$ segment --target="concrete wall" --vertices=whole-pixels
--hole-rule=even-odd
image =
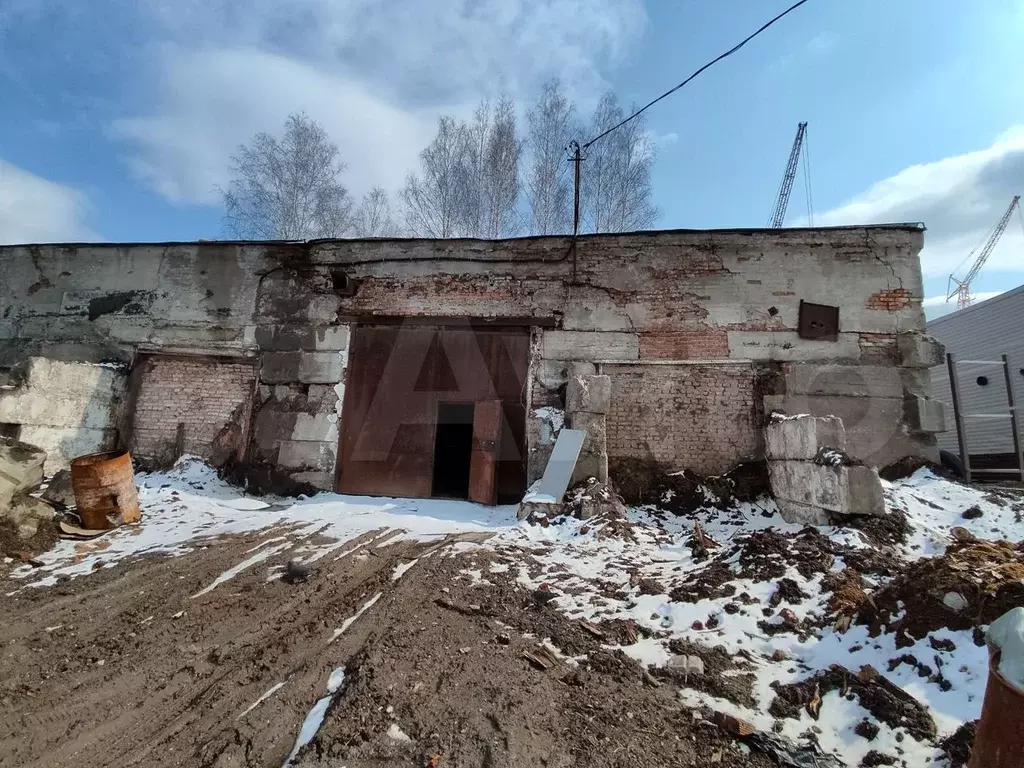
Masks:
[[[488,241],[389,240],[254,244],[211,243],[138,246],[44,246],[0,248],[0,368],[33,353],[89,361],[112,356],[129,361],[137,350],[237,353],[259,357],[259,380],[250,454],[327,488],[333,475],[349,325],[370,317],[515,319],[536,326],[528,411],[560,405],[558,392],[570,370],[607,373],[612,379],[613,402],[607,441],[615,452],[716,473],[760,452],[761,418],[766,407],[843,413],[857,458],[880,464],[906,454],[931,450],[932,436],[909,428],[903,412],[907,392],[928,393],[927,371],[901,355],[899,338],[924,330],[920,268],[921,229],[899,226],[816,230],[661,232],[579,237],[575,245],[565,237]],[[840,307],[838,341],[808,341],[796,331],[800,300]],[[542,418],[529,419],[531,478],[539,474],[547,455]],[[637,445],[659,446],[645,454]]]
[[[116,423],[124,400],[127,376],[124,368],[119,366],[55,361],[33,357],[13,369],[5,386],[0,386],[0,424],[15,425],[18,439],[37,446],[47,451],[45,470],[49,475],[66,466],[73,457],[116,447],[117,438]]]

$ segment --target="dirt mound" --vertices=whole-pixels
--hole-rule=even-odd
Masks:
[[[675,471],[672,467],[649,461],[633,459],[615,459],[610,467],[610,472],[625,501],[632,505],[654,505],[678,514],[685,514],[698,508],[710,506],[725,509],[740,501],[752,501],[771,492],[766,462],[746,462],[738,465],[727,473],[717,476],[702,476],[690,471]]]
[[[936,726],[927,709],[911,696],[868,667],[855,674],[837,664],[801,682],[786,685],[772,683],[777,695],[768,709],[777,718],[798,718],[801,710],[805,710],[812,718],[817,719],[823,706],[822,700],[827,693],[837,691],[844,697],[857,700],[875,718],[894,728],[902,727],[920,741],[934,741],[936,734]]]
[[[0,520],[0,554],[20,560],[26,555],[32,555],[47,551],[52,548],[59,538],[59,531],[55,522],[51,520],[40,521],[35,534],[27,539],[20,538],[17,527],[11,520]]]
[[[267,543],[265,532],[218,539],[180,557],[144,556],[47,588],[30,588],[0,598],[4,620],[0,625],[0,764],[66,766],[144,765],[213,768],[285,764],[305,721],[317,734],[293,756],[295,767],[345,764],[352,768],[476,766],[691,766],[706,749],[719,755],[722,768],[766,768],[773,763],[761,754],[743,755],[729,736],[699,725],[678,700],[676,683],[656,680],[621,652],[603,647],[631,634],[626,624],[583,625],[508,581],[474,586],[462,571],[481,568],[485,555],[445,555],[437,543],[402,542],[320,561],[309,580],[295,584],[267,580],[267,570],[289,560],[286,551],[244,571],[198,598],[191,597]],[[396,567],[418,559],[416,566],[394,581]],[[344,670],[344,679],[334,694],[327,684]],[[24,586],[8,581],[1,594]]]
[[[739,577],[764,581],[771,581],[783,577],[789,566],[793,566],[804,578],[811,579],[814,575],[829,571],[834,560],[835,544],[815,528],[807,527],[795,536],[783,534],[771,528],[755,532],[745,537],[740,544]]]
[[[727,700],[744,707],[753,708],[758,705],[753,695],[754,674],[744,674],[742,670],[751,668],[742,655],[733,656],[722,646],[711,648],[681,639],[673,639],[669,644],[669,649],[679,657],[688,656],[700,658],[703,665],[703,673],[695,674],[670,664],[653,671],[656,677],[670,681],[680,687],[688,687]]]
[[[970,540],[951,544],[944,555],[913,562],[892,582],[872,595],[872,600],[862,604],[857,623],[868,625],[872,634],[877,635],[884,628],[897,634],[897,647],[904,647],[938,629],[966,630],[990,623],[1010,609],[1024,604],[1024,544]]]
[[[965,723],[952,734],[942,740],[939,746],[949,760],[949,768],[965,768],[969,762],[972,748],[975,739],[978,721],[974,720]]]

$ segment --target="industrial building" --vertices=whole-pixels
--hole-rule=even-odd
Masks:
[[[566,410],[566,384],[573,375],[604,374],[612,387],[606,410],[587,419],[589,449],[604,456],[613,479],[626,473],[688,469],[703,474],[725,473],[742,461],[762,458],[765,418],[773,411],[841,416],[851,459],[880,467],[907,456],[937,457],[934,433],[944,428],[942,406],[929,399],[931,367],[942,362],[941,348],[925,335],[920,264],[923,227],[902,225],[842,228],[649,232],[491,241],[398,239],[321,241],[23,245],[0,247],[0,431],[47,449],[51,470],[77,454],[121,444],[146,463],[166,463],[187,452],[216,463],[260,467],[307,486],[358,494],[467,497],[486,502],[515,501],[543,471],[559,427],[583,418]]]
[[[1023,479],[1011,471],[1019,468],[1019,455],[1024,436],[1024,411],[1020,407],[1024,394],[1024,285],[928,322],[928,332],[944,345],[955,364],[960,425],[954,417],[953,398],[948,365],[933,370],[933,396],[948,405],[948,431],[938,434],[939,448],[963,458],[964,448],[968,455],[968,464],[978,479],[1010,478]],[[1011,401],[1019,409],[1015,412],[1010,410]]]

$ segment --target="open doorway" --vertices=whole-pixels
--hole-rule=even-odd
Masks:
[[[469,494],[473,438],[473,424],[475,407],[473,403],[450,403],[440,402],[437,407],[437,413],[433,467],[432,497],[467,499]]]

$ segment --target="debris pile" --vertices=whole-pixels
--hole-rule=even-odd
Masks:
[[[989,624],[1015,606],[1024,605],[1024,543],[995,542],[979,540],[973,537],[951,544],[943,555],[913,562],[890,583],[873,593],[871,599],[860,604],[858,622],[869,626],[873,636],[885,631],[896,634],[898,647],[909,645],[939,629],[969,630]]]
[[[50,504],[32,495],[42,483],[46,452],[34,446],[9,438],[0,438],[0,545],[8,556],[24,558],[23,554],[43,551],[51,546],[56,537],[53,525],[55,510]]]

